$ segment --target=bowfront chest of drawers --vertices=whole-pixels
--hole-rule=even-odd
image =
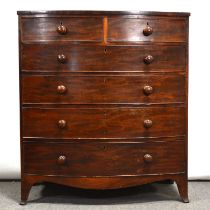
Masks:
[[[188,13],[139,12],[89,11],[19,11],[20,97],[21,129],[21,205],[26,203],[30,189],[35,183],[50,182],[76,187],[90,189],[112,189],[123,188],[163,180],[172,180],[176,182],[180,195],[184,202],[188,202],[187,183],[187,119],[188,65]]]

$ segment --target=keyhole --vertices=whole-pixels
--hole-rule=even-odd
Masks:
[[[105,55],[107,52],[107,48],[105,48],[104,51]]]

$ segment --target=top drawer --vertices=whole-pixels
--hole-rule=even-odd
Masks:
[[[148,18],[122,18],[109,18],[108,23],[108,41],[112,42],[119,41],[136,41],[134,42],[143,41],[166,42],[185,42],[187,36],[186,32],[186,28],[187,28],[185,19],[167,19],[161,18],[157,19],[146,17]]]
[[[101,41],[103,37],[103,30],[102,17],[60,17],[56,18],[52,17],[44,18],[46,17],[41,17],[37,18],[21,18],[21,40],[24,41],[50,41],[50,40],[54,41],[58,40],[79,41]]]

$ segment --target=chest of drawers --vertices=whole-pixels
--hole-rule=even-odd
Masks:
[[[144,184],[157,181],[170,180],[176,181],[181,198],[184,202],[188,202],[187,183],[187,132],[188,58],[188,13],[141,12],[87,11],[19,11],[20,97],[21,135],[21,205],[26,203],[30,189],[35,183],[50,182],[88,189],[115,189]]]

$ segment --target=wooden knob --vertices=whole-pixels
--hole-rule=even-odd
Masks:
[[[57,163],[60,165],[64,165],[66,162],[66,156],[64,155],[60,155],[57,160]]]
[[[57,57],[58,61],[61,63],[65,63],[67,61],[67,57],[63,54],[59,54]]]
[[[67,89],[64,85],[59,85],[57,88],[57,92],[61,94],[65,93]]]
[[[151,26],[149,26],[148,22],[147,25],[143,30],[143,34],[146,36],[148,36],[152,34],[153,32],[153,30]]]
[[[145,95],[149,95],[153,93],[153,87],[152,87],[148,85],[146,85],[145,87],[144,85],[143,91]]]
[[[145,120],[144,121],[144,127],[147,128],[151,128],[153,123],[152,120],[147,119]]]
[[[153,159],[152,155],[148,154],[145,154],[144,157],[144,161],[148,163],[152,162],[153,160]]]
[[[65,128],[67,123],[66,122],[65,120],[59,120],[58,122],[58,126],[61,128]]]
[[[154,58],[152,55],[147,55],[144,59],[144,63],[147,64],[149,64],[153,62]]]
[[[62,35],[66,34],[67,32],[67,27],[63,26],[65,25],[60,24],[57,28],[57,32]]]

